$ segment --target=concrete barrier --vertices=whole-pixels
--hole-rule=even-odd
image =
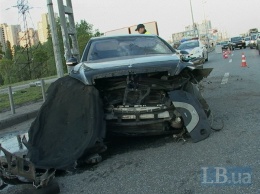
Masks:
[[[29,120],[36,117],[38,113],[39,110],[33,110],[33,111],[26,113],[11,117],[12,118],[8,118],[0,121],[0,130],[6,129],[7,128],[18,124]]]

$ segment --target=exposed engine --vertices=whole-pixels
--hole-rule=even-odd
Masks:
[[[158,72],[160,73],[144,74],[130,74],[127,76],[100,79],[96,81],[96,86],[101,93],[105,107],[105,111],[108,129],[113,132],[120,133],[124,133],[129,135],[128,130],[132,132],[135,127],[137,133],[130,133],[133,134],[143,134],[149,131],[151,134],[153,129],[158,131],[158,128],[167,133],[177,129],[181,129],[183,126],[182,121],[178,112],[175,108],[167,93],[172,90],[181,89],[189,79],[182,76],[169,77],[166,72]]]

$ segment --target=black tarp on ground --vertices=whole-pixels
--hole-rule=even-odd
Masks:
[[[75,161],[84,154],[85,155],[93,151],[93,147],[100,144],[105,135],[105,123],[102,104],[99,94],[95,87],[86,85],[75,79],[68,76],[56,80],[58,81],[52,83],[47,92],[47,98],[40,110],[35,120],[32,124],[29,130],[29,140],[27,146],[29,159],[34,163],[37,168],[49,168],[62,169],[74,164]]]

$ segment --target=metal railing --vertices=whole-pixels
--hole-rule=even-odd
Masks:
[[[8,86],[8,93],[10,106],[12,114],[15,114],[15,105],[14,101],[13,96],[12,86]],[[41,78],[40,83],[41,90],[43,102],[46,100],[45,84],[45,81],[42,79]],[[36,84],[35,82],[35,86],[37,86]]]

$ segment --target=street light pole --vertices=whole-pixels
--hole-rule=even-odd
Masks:
[[[47,0],[48,14],[50,24],[51,34],[53,45],[54,56],[55,58],[56,67],[58,78],[60,78],[64,76],[63,67],[62,63],[61,54],[60,50],[58,37],[56,25],[53,8],[53,5],[52,0]]]
[[[205,26],[205,29],[206,33],[205,31],[206,37],[206,38],[208,46],[209,46],[209,42],[208,31],[208,24],[206,20],[205,10],[205,6],[204,6],[206,2],[206,0],[204,0],[202,1],[203,5],[204,19],[205,24],[204,22]]]
[[[194,36],[196,33],[194,32],[196,32],[194,20],[193,13],[191,0],[190,1],[190,6],[192,19],[193,30]]]

